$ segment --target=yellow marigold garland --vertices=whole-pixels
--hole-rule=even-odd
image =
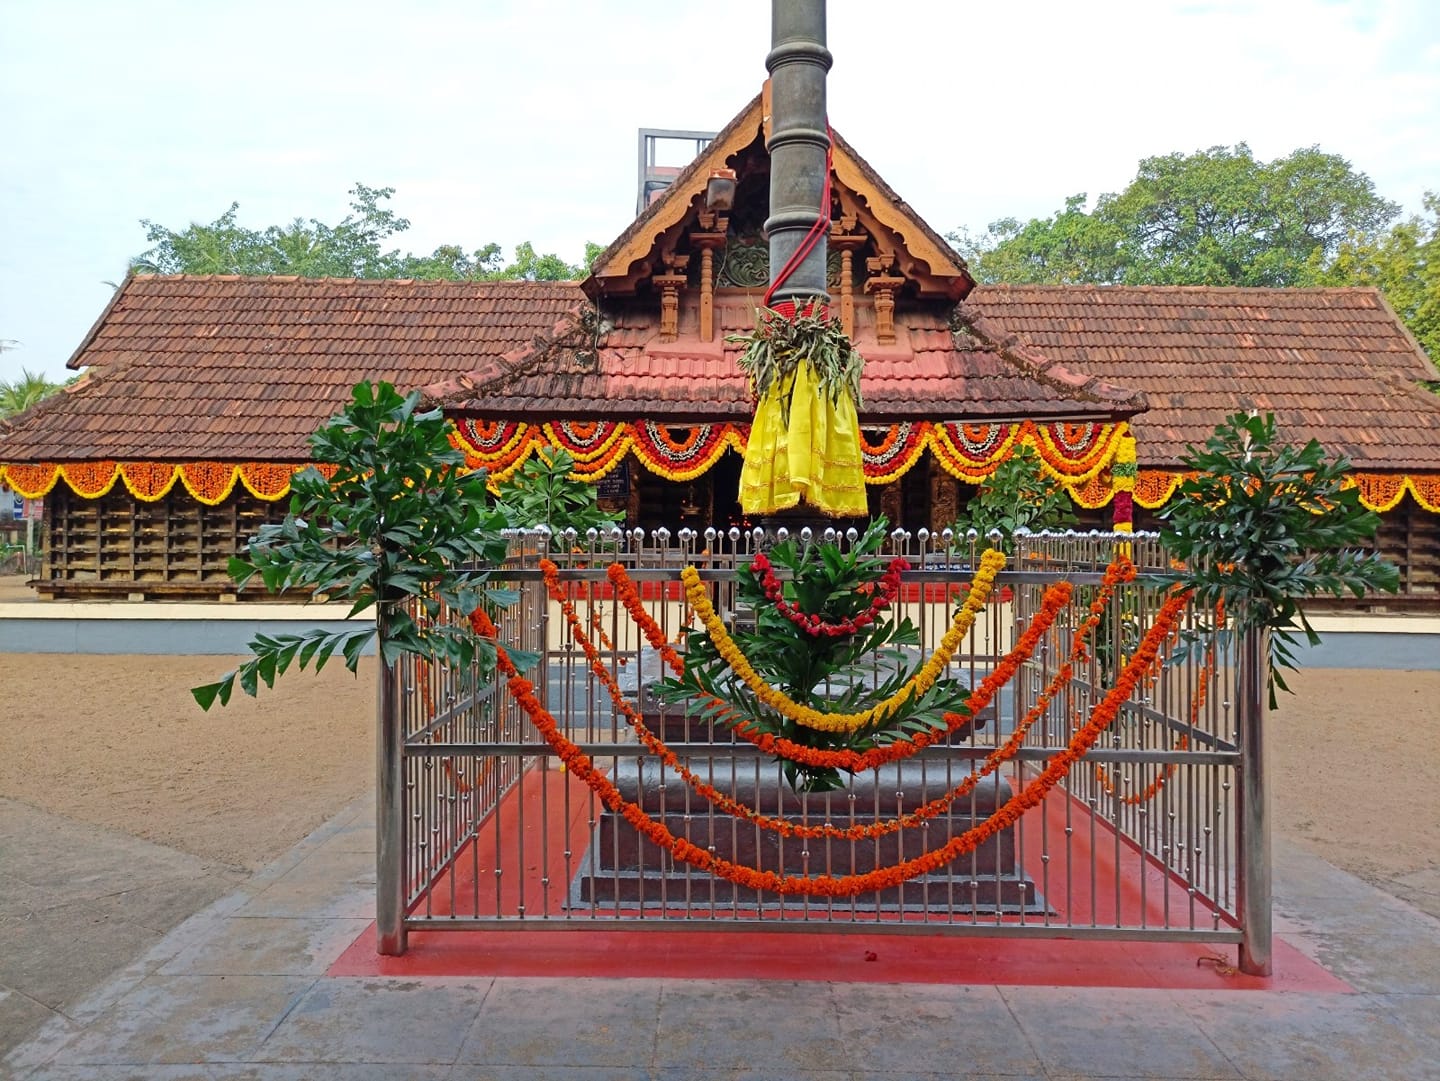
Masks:
[[[647,727],[642,713],[624,694],[618,682],[607,667],[560,583],[556,564],[542,559],[541,566],[549,594],[560,606],[573,639],[584,651],[592,672],[606,689],[618,712],[624,715],[641,742],[697,794],[723,813],[784,836],[812,839],[856,840],[873,839],[916,826],[943,813],[954,801],[967,795],[984,775],[975,773],[957,788],[905,814],[889,820],[840,828],[827,824],[807,825],[769,816],[718,790],[689,770],[668,745]]]
[[[762,679],[730,636],[711,604],[707,590],[694,565],[685,566],[681,575],[687,597],[719,654],[759,700],[794,723],[820,731],[851,732],[881,724],[909,699],[925,694],[945,670],[986,603],[998,574],[1005,564],[1006,556],[997,550],[989,549],[984,554],[968,595],[933,654],[915,675],[887,699],[866,710],[852,713],[827,713],[794,701]]]
[[[754,731],[744,718],[728,715],[727,721],[736,735],[769,754],[809,766],[860,772],[904,759],[950,736],[982,710],[1025,662],[1070,601],[1074,588],[1066,581],[1047,588],[1040,609],[1010,651],[972,693],[966,714],[947,713],[945,729],[916,734],[864,751],[816,748],[773,734]],[[665,638],[664,632],[644,608],[637,591],[622,565],[615,563],[608,572],[623,606],[675,676],[683,675],[684,661]],[[1100,594],[1106,600],[1118,581],[1133,579],[1134,566],[1123,559],[1110,567]],[[1098,618],[1085,621],[1076,635],[1081,645],[1098,624]],[[721,699],[709,698],[710,704],[727,705]]]

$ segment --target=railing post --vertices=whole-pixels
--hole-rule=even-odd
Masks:
[[[1264,730],[1267,702],[1266,678],[1268,669],[1269,631],[1264,628],[1247,632],[1239,641],[1236,717],[1241,756],[1237,789],[1238,845],[1237,904],[1243,937],[1239,949],[1239,967],[1244,974],[1266,976],[1272,973],[1272,882],[1269,796],[1266,783]]]
[[[394,667],[385,663],[383,654],[384,622],[382,617],[377,643],[378,674],[377,678],[376,811],[376,927],[377,949],[380,954],[397,956],[406,952],[404,857],[405,846],[403,732],[399,702],[399,674]]]

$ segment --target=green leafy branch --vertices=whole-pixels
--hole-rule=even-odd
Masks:
[[[880,619],[843,636],[813,636],[801,630],[769,600],[753,568],[747,564],[737,569],[737,604],[755,611],[754,629],[735,627],[731,636],[761,677],[794,701],[827,712],[855,713],[892,696],[915,674],[921,663],[912,649],[920,644],[918,631],[908,618]],[[922,695],[909,697],[880,723],[850,732],[826,732],[800,725],[759,700],[734,674],[704,630],[688,635],[684,671],[680,677],[663,679],[651,689],[657,698],[709,719],[743,718],[747,726],[816,748],[864,751],[905,736],[944,728],[946,713],[966,711],[969,690],[963,683],[942,678]],[[774,546],[767,554],[782,581],[784,598],[805,613],[815,613],[831,624],[854,618],[871,607],[871,589],[886,565],[878,555],[886,537],[887,521],[880,517],[846,551],[833,544],[804,544],[791,539]],[[825,791],[844,787],[844,780],[839,770],[784,762],[785,777],[796,791]]]
[[[1221,606],[1234,633],[1270,629],[1267,681],[1271,709],[1276,707],[1276,689],[1289,691],[1280,669],[1295,669],[1299,633],[1313,646],[1320,641],[1299,603],[1304,598],[1324,595],[1361,597],[1375,591],[1397,592],[1399,571],[1378,553],[1354,547],[1372,539],[1381,519],[1360,504],[1358,490],[1343,486],[1350,462],[1342,457],[1331,462],[1315,439],[1300,447],[1279,442],[1273,415],[1251,416],[1236,413],[1217,427],[1202,451],[1189,447],[1181,465],[1197,474],[1184,482],[1163,512],[1162,546],[1186,568],[1167,577],[1193,590],[1198,610],[1211,613]],[[1178,655],[1185,656],[1198,645],[1226,644],[1226,632],[1212,621],[1202,621],[1197,630],[1188,634]]]
[[[236,687],[252,697],[293,666],[320,670],[337,652],[353,673],[364,650],[378,639],[383,664],[392,665],[405,654],[466,669],[478,660],[485,671],[494,666],[494,645],[450,617],[483,605],[493,612],[516,601],[516,593],[489,586],[490,573],[507,555],[506,516],[491,504],[483,472],[466,472],[463,455],[449,444],[448,423],[439,410],[418,411],[420,392],[400,395],[391,384],[361,382],[353,388],[351,402],[310,436],[312,459],[334,464],[331,476],[312,466],[293,477],[289,513],[281,523],[264,526],[228,568],[240,588],[258,577],[268,591],[279,594],[301,590],[350,602],[350,617],[374,609],[374,623],[336,631],[314,629],[296,634],[258,635],[248,644],[253,657],[215,682],[191,689],[202,709],[228,703]],[[533,663],[533,657],[521,654],[516,663]]]
[[[820,390],[833,404],[848,390],[857,407],[861,406],[860,380],[864,362],[845,333],[840,320],[807,308],[790,317],[772,309],[762,307],[758,310],[756,327],[750,335],[729,335],[727,341],[744,343],[744,347],[737,363],[750,380],[757,399],[763,399],[772,386],[785,383],[803,363],[808,363],[814,372]],[[788,421],[788,396],[782,411]]]
[[[596,485],[574,477],[575,461],[567,451],[557,448],[542,448],[530,457],[518,471],[496,485],[498,507],[512,527],[527,528],[543,525],[556,534],[570,529],[583,536],[592,528],[605,533],[618,525],[623,516],[606,512],[599,507]]]
[[[1039,454],[1029,445],[1016,445],[1014,449],[978,487],[955,526],[957,534],[973,528],[982,538],[999,535],[997,547],[1009,554],[1014,552],[1014,535],[1021,530],[1036,532],[1066,528],[1075,525],[1072,500],[1059,481],[1045,474]]]

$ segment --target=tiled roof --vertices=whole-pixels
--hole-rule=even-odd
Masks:
[[[464,376],[427,388],[430,397],[457,411],[488,416],[636,419],[666,417],[676,420],[748,420],[755,407],[737,363],[742,346],[724,339],[753,329],[758,296],[719,293],[716,298],[716,342],[698,343],[682,318],[679,342],[658,345],[654,316],[623,315],[593,350],[582,338],[577,349],[521,350]],[[857,304],[855,344],[866,360],[862,384],[861,420],[874,423],[908,419],[1096,419],[1125,417],[1144,407],[1143,397],[1058,365],[1013,341],[1006,347],[972,333],[958,339],[940,311],[897,313],[897,344],[876,345],[872,308]]]
[[[1369,289],[1277,289],[1181,287],[980,286],[962,304],[958,313],[997,334],[1012,332],[1046,356],[1098,377],[1146,392],[1150,409],[1133,420],[1142,465],[1173,466],[1187,444],[1202,445],[1216,423],[1235,410],[1274,412],[1282,435],[1292,441],[1319,440],[1329,452],[1347,454],[1360,468],[1440,471],[1440,398],[1416,385],[1440,377],[1377,291]]]
[[[292,460],[308,458],[307,436],[348,399],[349,388],[360,379],[387,380],[407,390],[469,371],[546,333],[584,299],[576,283],[400,281],[226,277],[136,276],[124,285],[70,361],[72,367],[90,366],[81,382],[23,415],[0,444],[0,458],[14,461],[115,459],[132,460],[217,459]]]

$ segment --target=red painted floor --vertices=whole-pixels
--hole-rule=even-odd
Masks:
[[[589,793],[583,784],[554,769],[528,773],[433,895],[432,913],[489,916],[524,903],[527,915],[551,917],[553,930],[479,931],[411,931],[407,954],[396,959],[375,953],[373,926],[362,933],[328,971],[331,976],[499,976],[644,977],[1259,990],[1264,989],[1343,993],[1353,990],[1278,936],[1274,943],[1274,976],[1249,978],[1233,970],[1237,948],[1228,944],[1154,943],[1075,939],[992,938],[878,933],[707,931],[682,928],[644,931],[597,926],[587,918],[568,919],[562,906],[568,885],[563,853],[567,845],[579,856],[588,842]],[[1117,907],[1124,923],[1166,924],[1185,925],[1190,921],[1190,896],[1171,876],[1097,820],[1093,834],[1088,809],[1057,794],[1023,819],[1022,860],[1051,908],[1065,912],[1072,923],[1114,926]],[[1065,826],[1074,827],[1076,859],[1088,866],[1092,847],[1104,889],[1092,899],[1088,886],[1066,890],[1060,864]],[[497,877],[491,873],[498,836],[506,837],[504,872]],[[1209,926],[1210,917],[1197,908],[1196,926]],[[1046,839],[1056,854],[1048,864],[1042,857]]]

